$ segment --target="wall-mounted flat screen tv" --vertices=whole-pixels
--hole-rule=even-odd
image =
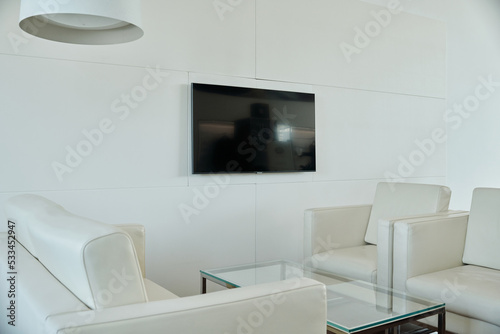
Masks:
[[[228,172],[227,173],[292,172],[310,172],[316,170],[315,138],[315,95],[310,93],[283,91],[264,89],[192,83],[192,130],[193,174]]]

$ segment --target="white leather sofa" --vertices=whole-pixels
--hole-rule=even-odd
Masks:
[[[2,277],[0,284],[2,317],[0,323],[0,333],[36,334],[41,333],[55,334],[72,333],[90,334],[159,333],[185,334],[212,333],[222,334],[231,333],[303,333],[324,334],[326,330],[326,295],[324,285],[309,279],[298,279],[181,298],[144,277],[144,229],[141,225],[113,226],[73,215],[51,201],[35,195],[21,195],[10,199],[6,205],[6,214],[10,222],[8,232],[0,234],[1,263]]]
[[[374,283],[387,287],[392,287],[392,254],[393,219],[411,216],[420,216],[433,215],[437,213],[448,214],[448,209],[451,193],[448,187],[437,185],[381,182],[377,186],[373,204],[369,205],[344,206],[309,209],[305,211],[304,238],[304,256],[306,264],[319,269],[342,276]]]
[[[433,300],[441,300],[446,303],[446,330],[455,333],[467,333],[496,334],[500,333],[500,189],[478,188],[474,190],[470,212],[444,217],[436,217],[397,221],[394,226],[394,289],[408,292],[413,295]]]

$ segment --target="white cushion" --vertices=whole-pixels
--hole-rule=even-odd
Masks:
[[[333,273],[336,275],[357,279],[369,282],[376,283],[377,279],[377,248],[374,244],[354,247],[337,249],[317,254],[312,258],[313,266],[318,269]]]
[[[473,193],[471,208],[469,216],[463,260],[464,263],[493,268],[500,271],[500,189],[482,188],[476,188]]]
[[[144,281],[147,293],[148,299],[149,302],[161,300],[174,299],[179,298],[178,296],[166,289],[152,281],[148,279],[144,279]]]
[[[69,290],[91,309],[96,309],[142,302],[146,302],[147,298],[141,270],[132,240],[129,235],[117,227],[73,215],[58,205],[42,197],[33,195],[21,195],[9,199],[6,203],[6,214],[8,219],[15,222],[17,230],[16,237],[27,249],[36,258]]]
[[[436,213],[448,210],[451,193],[450,188],[439,185],[416,184],[408,183],[398,183],[380,182],[377,187],[373,204],[365,236],[365,242],[372,244],[377,244],[378,224],[379,219],[388,219],[408,216],[421,214]]]
[[[408,279],[406,286],[409,293],[424,298],[434,300],[441,300],[446,303],[446,310],[461,315],[481,320],[500,326],[500,271],[487,268],[469,265],[458,267],[418,276]]]

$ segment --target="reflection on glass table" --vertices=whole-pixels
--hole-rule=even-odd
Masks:
[[[201,292],[206,294],[207,280],[229,288],[235,288],[303,277],[314,279],[325,284],[327,293],[327,324],[329,332],[338,333],[375,333],[386,329],[390,332],[401,325],[416,320],[432,316],[438,314],[438,334],[445,334],[445,304],[437,301],[429,301],[369,283],[340,277],[289,261],[272,261],[259,263],[206,270],[201,270]]]

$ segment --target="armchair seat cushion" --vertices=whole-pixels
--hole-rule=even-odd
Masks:
[[[471,265],[467,265],[413,277],[407,280],[406,284],[408,293],[428,299],[435,300],[441,300],[446,303],[446,310],[466,317],[478,319],[495,325],[500,326],[500,271],[483,267]]]
[[[377,282],[377,245],[365,245],[363,246],[351,247],[331,250],[326,252],[316,254],[313,258],[313,264],[315,268],[333,273],[337,275],[365,281],[375,283]]]

